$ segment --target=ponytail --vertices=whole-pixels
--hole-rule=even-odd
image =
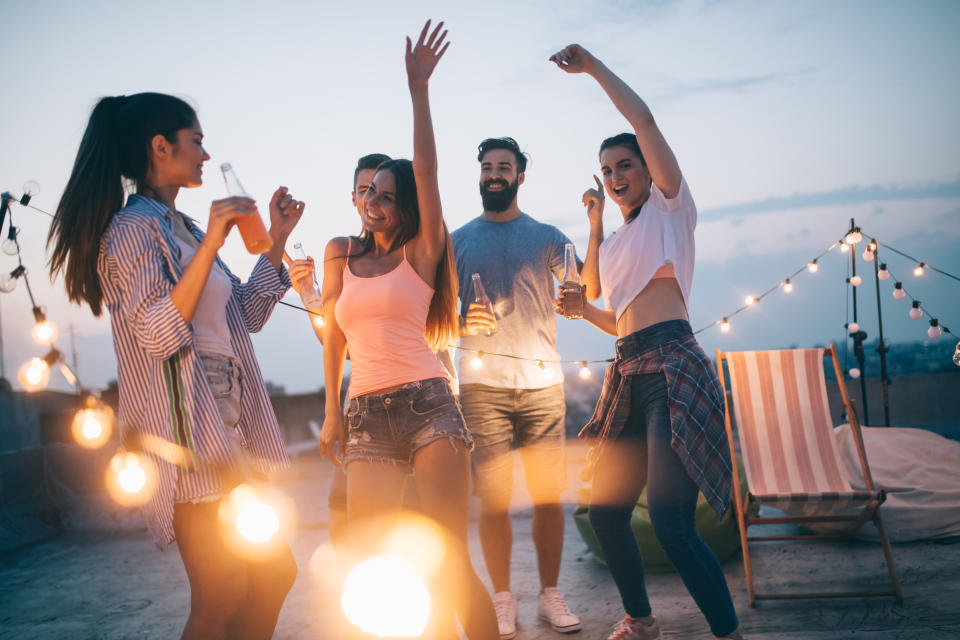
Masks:
[[[101,239],[115,213],[123,206],[127,184],[141,185],[150,167],[150,151],[152,138],[159,133],[172,143],[176,142],[178,130],[192,126],[196,119],[195,110],[177,97],[154,93],[142,93],[134,95],[102,98],[94,108],[80,144],[71,174],[57,208],[48,234],[47,245],[52,248],[49,264],[51,279],[63,272],[66,291],[70,300],[79,303],[86,302],[95,316],[102,314],[102,293],[97,272],[97,263]]]

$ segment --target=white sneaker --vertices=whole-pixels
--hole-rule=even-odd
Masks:
[[[562,633],[571,633],[581,630],[581,623],[578,617],[570,611],[561,592],[555,587],[547,587],[540,594],[538,600],[538,617],[542,620],[547,621],[555,631]]]
[[[517,601],[510,591],[501,591],[493,595],[493,601],[501,640],[509,640],[516,637],[517,633],[516,629],[517,613]]]

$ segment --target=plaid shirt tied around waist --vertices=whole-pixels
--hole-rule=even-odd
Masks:
[[[681,321],[688,328],[683,334],[650,347],[637,349],[630,336],[617,341],[617,358],[606,370],[601,394],[592,417],[579,433],[579,437],[598,439],[591,459],[598,460],[600,451],[607,441],[616,439],[622,431],[631,410],[631,375],[664,373],[666,379],[671,430],[671,446],[680,458],[687,472],[721,519],[725,513],[731,500],[732,468],[724,422],[724,401],[723,390],[711,363],[689,330],[689,324]]]

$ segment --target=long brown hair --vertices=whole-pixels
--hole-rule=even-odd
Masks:
[[[436,269],[434,289],[426,322],[425,336],[428,344],[434,351],[443,350],[456,341],[459,334],[459,324],[457,307],[458,293],[458,280],[451,238],[444,222],[445,248]],[[377,171],[389,170],[396,181],[396,204],[401,228],[390,251],[401,247],[418,235],[420,228],[420,213],[417,196],[417,189],[411,161],[404,159],[393,159],[380,164]],[[351,257],[361,256],[371,251],[374,246],[373,235],[365,230],[359,235],[361,250]]]
[[[53,279],[63,270],[66,291],[69,299],[78,303],[87,302],[96,317],[102,313],[102,294],[97,272],[97,263],[101,239],[113,216],[123,206],[127,185],[142,185],[150,165],[150,147],[152,139],[158,134],[175,144],[178,131],[196,123],[196,113],[190,105],[177,97],[156,93],[141,93],[133,95],[102,98],[94,108],[80,144],[69,180],[57,207],[48,235],[47,246],[53,248],[48,265]]]

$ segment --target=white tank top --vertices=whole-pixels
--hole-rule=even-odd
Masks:
[[[649,197],[634,220],[621,226],[601,244],[599,252],[599,265],[601,286],[607,310],[612,309],[618,319],[634,299],[649,283],[659,268],[668,263],[672,266],[688,315],[690,311],[689,299],[694,269],[695,253],[694,231],[697,219],[696,207],[685,180],[681,178],[678,194],[669,200],[654,183]]]
[[[229,330],[226,318],[226,307],[232,295],[232,283],[230,279],[218,265],[214,263],[200,298],[191,324],[194,334],[194,344],[198,351],[209,352],[232,357],[236,357],[231,344]],[[177,242],[181,250],[180,263],[185,268],[195,254],[195,248],[175,233]]]

